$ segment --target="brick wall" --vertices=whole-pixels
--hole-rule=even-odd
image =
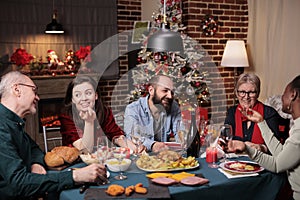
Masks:
[[[212,81],[211,90],[212,99],[214,103],[211,105],[210,112],[214,115],[217,122],[223,122],[226,111],[229,106],[233,105],[234,101],[233,89],[234,85],[234,72],[233,68],[227,68],[219,67],[225,45],[228,39],[242,39],[246,41],[247,36],[248,18],[248,11],[247,0],[182,0],[183,14],[183,23],[187,28],[186,32],[189,36],[198,41],[211,57],[216,67],[208,67],[204,69],[210,71],[209,79]],[[125,99],[128,93],[128,87],[126,74],[128,70],[128,65],[127,56],[120,56],[120,75],[125,75],[120,84],[117,80],[113,81],[102,81],[101,84],[103,87],[104,96],[107,103],[112,102],[111,106],[115,112],[123,110],[126,103]],[[118,29],[120,33],[123,31],[132,29],[134,22],[141,19],[141,0],[118,0]],[[201,32],[200,23],[203,18],[207,14],[211,14],[219,19],[219,28],[217,32],[214,36],[206,36]],[[120,37],[120,43],[129,41],[126,34]],[[123,51],[127,51],[125,44],[123,48],[120,49]],[[113,88],[117,92],[112,96],[112,92]],[[243,69],[239,69],[238,72],[242,72]]]
[[[247,0],[183,0],[183,22],[187,27],[187,34],[199,42],[211,57],[212,61],[214,61],[216,67],[211,70],[209,79],[213,82],[209,87],[211,88],[212,104],[210,111],[215,116],[214,119],[218,123],[223,121],[228,107],[233,105],[234,101],[234,96],[233,92],[234,86],[234,68],[228,68],[220,67],[220,65],[226,41],[230,39],[241,39],[246,41],[247,36],[248,18],[248,11]],[[202,33],[200,23],[206,14],[210,14],[218,19],[219,25],[218,30],[214,36],[206,36]],[[241,73],[244,69],[239,69],[237,73]]]

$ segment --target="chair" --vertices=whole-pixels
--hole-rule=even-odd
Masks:
[[[45,152],[48,152],[48,150],[50,151],[51,149],[57,146],[62,146],[62,138],[59,132],[60,128],[61,127],[51,127],[43,126],[43,134],[44,144]],[[51,146],[49,142],[53,143],[51,144]]]

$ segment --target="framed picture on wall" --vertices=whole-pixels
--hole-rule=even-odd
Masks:
[[[134,28],[132,38],[132,44],[137,44],[141,42],[140,39],[142,39],[142,36],[143,34],[148,32],[150,27],[150,21],[135,21],[134,24]]]

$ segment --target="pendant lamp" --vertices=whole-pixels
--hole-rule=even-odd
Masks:
[[[45,32],[47,34],[62,34],[64,33],[63,26],[57,22],[57,10],[54,10],[54,0],[52,1],[53,7],[53,12],[52,19],[51,23],[47,24]]]
[[[162,29],[161,29],[157,31],[151,36],[150,36],[148,40],[147,47],[149,50],[158,52],[167,51],[179,52],[182,56],[184,51],[183,46],[183,42],[180,33],[172,31],[169,30],[165,28],[166,20],[166,0],[164,0],[164,9],[163,13],[164,17],[164,21],[162,25]]]

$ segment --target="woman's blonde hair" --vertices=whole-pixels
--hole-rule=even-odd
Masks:
[[[240,75],[238,79],[234,90],[235,94],[237,94],[237,91],[240,86],[241,85],[245,83],[250,83],[254,85],[257,93],[257,97],[259,96],[260,92],[260,84],[261,84],[260,80],[258,76],[252,73],[244,73]]]

